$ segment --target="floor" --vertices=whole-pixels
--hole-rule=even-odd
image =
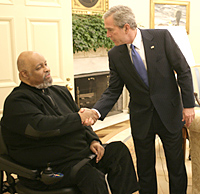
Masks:
[[[131,136],[130,132],[130,128],[129,121],[127,120],[122,122],[121,122],[108,127],[105,127],[95,131],[100,138],[103,143],[119,140],[123,141],[130,149],[131,154],[133,158],[133,161],[136,167],[136,160],[135,153]],[[159,138],[156,138],[156,162],[157,160],[156,167],[157,171],[158,187],[158,194],[169,194],[168,184],[167,169],[166,171],[165,159],[162,147],[162,143],[161,143]],[[186,147],[186,158],[185,162],[188,176],[188,187],[187,194],[192,194],[192,177],[191,166],[191,162],[188,158],[189,152],[189,143],[187,140]],[[138,192],[137,192],[133,194],[138,194]]]
[[[95,131],[102,141],[103,143],[118,140],[124,141],[129,148],[130,146],[130,151],[132,155],[134,164],[136,163],[136,160],[132,141],[130,132],[130,128],[129,121],[125,121],[118,124]],[[161,141],[160,140],[158,136],[156,139],[156,167],[157,171],[158,187],[158,194],[169,194],[168,183],[168,178],[164,154]],[[191,162],[188,158],[189,154],[189,143],[187,139],[186,146],[186,157],[185,161],[188,177],[188,187],[187,194],[192,194],[192,179]]]

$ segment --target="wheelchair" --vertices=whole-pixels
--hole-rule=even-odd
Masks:
[[[42,177],[39,171],[35,169],[30,169],[23,166],[17,163],[8,155],[8,151],[2,136],[1,125],[0,126],[0,194],[7,193],[7,192],[13,194],[17,193],[20,194],[81,194],[80,190],[76,187],[70,187],[53,190],[43,191],[35,190],[28,188],[21,184],[18,178],[15,177],[19,176],[33,180],[38,180],[43,181],[41,177]],[[92,154],[85,158],[75,165],[74,172],[72,172],[72,176],[74,177],[80,168],[95,157],[97,155],[93,154]],[[52,180],[52,176],[48,176],[48,173],[43,177],[47,177],[48,181],[55,181],[53,180]],[[48,169],[49,172],[52,169]]]

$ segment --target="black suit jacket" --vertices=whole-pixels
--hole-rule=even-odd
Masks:
[[[110,73],[110,81],[109,86],[102,95],[99,101],[94,106],[101,114],[101,119],[102,121],[116,102],[122,91],[124,84],[129,91],[130,97],[129,107],[130,109],[130,117],[132,132],[134,136],[141,139],[145,137],[151,124],[154,108],[155,108],[167,129],[172,133],[180,130],[183,125],[182,118],[182,107],[187,108],[194,107],[193,86],[190,68],[185,58],[177,45],[168,30],[158,29],[150,29],[146,30],[141,30],[147,65],[147,69],[149,84],[149,88],[147,87],[139,76],[132,62],[126,45],[116,46],[108,52]],[[179,87],[181,91],[181,95],[180,96]],[[176,72],[177,79],[176,80],[175,73]]]

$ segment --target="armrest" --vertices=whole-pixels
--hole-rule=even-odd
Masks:
[[[32,170],[22,166],[18,164],[12,159],[7,155],[0,155],[0,170],[5,171],[9,173],[13,173],[18,175],[29,179],[36,180],[39,176],[39,174],[37,170]]]
[[[200,107],[200,98],[199,100],[198,95],[195,91],[194,93],[195,99],[197,102]]]
[[[12,158],[7,155],[0,155],[0,170],[5,171],[10,174],[13,173],[25,178],[33,180],[39,180],[43,182],[48,185],[56,182],[60,179],[63,177],[58,178],[58,176],[51,176],[53,175],[48,173],[44,173],[40,174],[37,170],[30,169],[23,166],[17,163]],[[91,154],[86,158],[85,158],[77,164],[73,171],[73,178],[81,167],[85,164],[97,156],[95,154]]]
[[[19,164],[15,161],[8,155],[4,154],[1,154],[0,157],[0,170],[2,171],[6,171],[6,172],[11,174],[12,173],[17,174],[17,175],[28,179],[35,180],[39,180],[45,183],[46,184],[51,184],[56,182],[64,176],[56,176],[52,176],[52,174],[53,172],[48,173],[50,172],[45,173],[45,171],[40,174],[40,173],[38,170],[32,169],[27,168]],[[79,162],[72,168],[71,175],[72,179],[74,179],[76,175],[80,168],[88,162],[96,157],[96,155],[95,154],[91,154]],[[103,144],[104,148],[106,145],[107,144]],[[61,178],[58,178],[59,177]]]
[[[87,163],[92,160],[96,157],[96,154],[92,153],[90,155],[83,159],[75,165],[73,167],[71,171],[71,172],[70,176],[73,181],[74,181],[77,173],[80,169],[82,167]],[[105,144],[101,145],[105,148],[107,145],[108,144]]]
[[[96,156],[96,154],[90,154],[89,156],[85,158],[80,161],[75,165],[73,167],[70,174],[71,179],[74,181],[77,173],[80,169],[82,167],[91,160],[95,158]]]

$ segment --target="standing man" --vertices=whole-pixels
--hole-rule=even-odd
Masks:
[[[169,185],[171,194],[186,194],[187,186],[187,176],[184,162],[182,146],[182,129],[184,122],[188,127],[194,119],[194,102],[192,78],[190,68],[179,48],[170,34],[168,30],[152,29],[141,30],[137,28],[135,17],[131,9],[125,6],[120,5],[110,8],[104,15],[104,23],[107,30],[107,36],[115,43],[115,47],[108,52],[110,72],[110,79],[109,86],[102,95],[99,101],[93,107],[98,111],[100,116],[100,120],[103,120],[116,102],[122,92],[123,86],[125,85],[130,95],[130,101],[129,105],[130,113],[130,121],[137,159],[137,166],[139,181],[141,187],[140,194],[157,194],[157,185],[155,165],[155,135],[159,135],[164,147],[169,176]],[[175,71],[177,75],[176,80]]]

